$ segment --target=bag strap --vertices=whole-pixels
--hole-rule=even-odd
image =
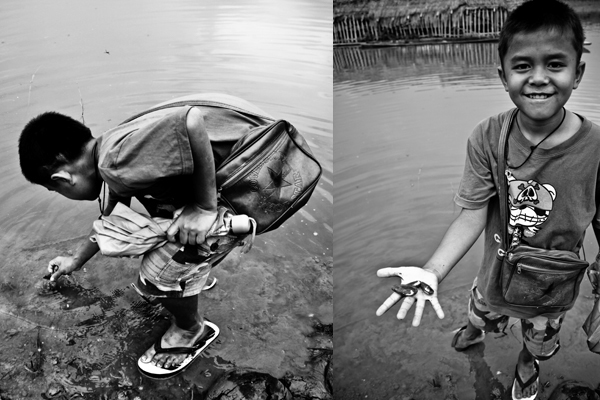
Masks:
[[[508,219],[508,201],[507,188],[508,190],[506,171],[506,150],[508,139],[509,131],[513,121],[516,116],[518,110],[517,108],[513,108],[504,120],[501,131],[498,148],[498,160],[497,164],[498,170],[498,185],[501,226],[503,244],[508,250],[508,235],[507,231]]]
[[[187,106],[206,106],[223,108],[265,119],[273,122],[273,118],[269,116],[260,114],[256,112],[222,102],[209,100],[190,99],[186,100],[175,101],[171,103],[164,104],[151,108],[132,116],[118,125],[123,125],[149,113],[162,110],[167,108]]]

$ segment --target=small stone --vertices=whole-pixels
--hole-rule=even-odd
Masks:
[[[58,396],[59,394],[63,392],[63,386],[58,383],[55,382],[50,384],[46,392],[47,397],[52,398]]]
[[[238,399],[255,400],[264,399],[263,394],[269,393],[273,399],[286,400],[292,400],[293,396],[289,389],[280,381],[271,375],[254,371],[236,370],[232,370],[221,376],[210,388],[207,393],[206,398],[211,399]],[[256,394],[248,397],[249,392],[250,393]]]

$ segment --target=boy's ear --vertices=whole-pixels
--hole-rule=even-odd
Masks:
[[[577,89],[577,88],[580,83],[584,73],[585,69],[585,63],[584,61],[580,61],[580,62],[576,69],[576,75],[573,86],[573,89]]]
[[[501,80],[505,90],[506,91],[508,92],[508,88],[507,83],[502,66],[498,66],[498,74]]]
[[[60,170],[51,175],[51,179],[54,181],[64,182],[73,185],[73,182],[74,183],[72,174],[64,170]]]

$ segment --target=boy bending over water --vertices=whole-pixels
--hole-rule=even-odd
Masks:
[[[139,358],[138,367],[142,373],[153,378],[168,378],[180,372],[218,336],[218,326],[201,318],[197,297],[205,284],[212,266],[216,265],[228,253],[220,254],[199,264],[197,246],[202,244],[217,215],[217,196],[214,170],[224,159],[235,141],[251,130],[270,123],[270,119],[226,108],[202,106],[194,107],[184,106],[153,112],[110,130],[95,139],[86,126],[66,116],[52,112],[42,114],[32,119],[22,131],[19,142],[20,163],[23,174],[29,181],[74,200],[96,200],[99,196],[103,182],[107,184],[109,193],[102,215],[109,215],[119,201],[129,206],[132,197],[136,197],[153,217],[176,218],[166,232],[170,243],[143,256],[137,286],[144,297],[156,300],[173,315],[174,321],[162,338]],[[59,256],[50,261],[48,269],[52,273],[51,280],[80,269],[100,249],[96,243],[86,239],[72,256]],[[243,100],[223,95],[213,95],[218,102],[229,102],[238,110],[250,110],[262,115],[267,114]],[[182,208],[182,212],[177,216],[172,213]]]
[[[467,325],[457,332],[451,344],[458,352],[484,340],[485,332],[505,328],[509,317],[521,318],[523,345],[518,357],[512,392],[513,399],[535,399],[539,389],[539,361],[551,358],[560,349],[559,333],[565,312],[541,313],[534,307],[527,310],[511,307],[500,294],[500,279],[492,268],[499,246],[497,242],[503,231],[523,230],[523,243],[542,249],[556,249],[580,252],[586,228],[592,223],[596,239],[600,239],[600,216],[597,199],[600,194],[600,128],[585,118],[567,110],[564,106],[581,81],[586,66],[581,60],[584,34],[579,18],[569,6],[554,0],[534,0],[524,3],[510,14],[501,31],[498,48],[501,63],[498,72],[503,85],[518,110],[509,132],[506,158],[508,180],[521,183],[509,189],[512,198],[509,225],[501,227],[500,208],[508,206],[499,202],[497,183],[506,178],[497,173],[499,136],[504,120],[508,118],[509,111],[490,117],[477,126],[468,141],[465,170],[455,201],[462,211],[450,226],[438,248],[422,268],[412,267],[387,268],[377,271],[380,277],[396,276],[400,273],[405,282],[419,280],[428,284],[434,289],[472,246],[485,228],[484,257],[470,294]],[[420,290],[416,296],[405,298],[397,316],[402,320],[412,305],[417,302],[413,325],[419,325],[426,299],[430,301],[439,318],[445,317],[435,294],[427,295]],[[400,295],[393,293],[378,310],[376,314],[381,315],[400,299]]]

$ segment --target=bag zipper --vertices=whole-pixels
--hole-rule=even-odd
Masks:
[[[246,175],[247,171],[255,168],[262,160],[262,156],[266,153],[270,152],[274,149],[278,148],[285,139],[285,135],[287,135],[287,132],[283,132],[270,146],[264,149],[259,153],[256,154],[250,159],[243,164],[224,182],[223,182],[218,190],[218,195],[220,195],[221,191],[235,184],[242,177]],[[226,163],[222,164],[220,169],[224,167]]]
[[[525,264],[526,263],[517,262],[517,274],[521,274],[522,270],[523,269],[524,269],[536,272],[548,274],[567,274],[575,272],[577,272],[581,269],[586,268],[584,267],[567,271],[563,270],[551,270],[544,268],[536,266]]]

